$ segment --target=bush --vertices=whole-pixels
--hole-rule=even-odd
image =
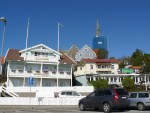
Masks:
[[[134,91],[135,89],[135,87],[134,80],[129,77],[125,77],[122,82],[123,87],[128,91]]]
[[[108,86],[108,81],[104,79],[98,79],[100,80],[92,81],[87,82],[91,85],[93,85],[94,89],[104,88],[108,88],[109,84]]]

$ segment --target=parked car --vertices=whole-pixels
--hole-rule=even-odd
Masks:
[[[94,91],[84,98],[80,99],[78,105],[80,110],[82,111],[86,110],[86,108],[102,109],[105,112],[110,112],[111,110],[112,109],[117,108],[121,110],[122,110],[126,109],[129,105],[128,92],[123,88],[108,88],[104,89],[98,89]]]
[[[130,92],[129,95],[130,105],[128,106],[133,107],[135,107],[140,110],[143,111],[141,110],[145,110],[146,107],[150,107],[150,92],[145,92],[147,91],[143,92],[141,91],[139,92]]]
[[[81,94],[75,91],[70,91],[66,90],[68,91],[63,91],[59,92],[58,97],[78,97],[83,96]]]

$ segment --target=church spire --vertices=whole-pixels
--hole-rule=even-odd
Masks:
[[[100,28],[99,23],[97,18],[96,27],[96,37],[99,37],[100,35]]]

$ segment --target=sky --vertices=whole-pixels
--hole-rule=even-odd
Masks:
[[[26,42],[28,19],[29,18],[28,45],[28,48],[39,44],[43,44],[57,51],[58,41],[58,22],[62,23],[64,27],[59,29],[60,49],[65,50],[69,50],[74,43],[80,50],[85,44],[92,48],[92,41],[96,34],[96,19],[98,18],[100,26],[101,35],[108,37],[108,45],[109,57],[120,58],[126,56],[131,56],[133,52],[137,49],[144,51],[144,53],[150,53],[150,0],[0,0],[0,17],[4,17],[7,19],[5,37],[4,46],[4,50],[3,57],[9,48],[17,49],[21,50],[26,48]],[[2,44],[2,35],[4,26],[4,22],[0,22],[0,48]]]

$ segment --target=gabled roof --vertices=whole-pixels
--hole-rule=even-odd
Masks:
[[[51,51],[53,51],[58,54],[61,55],[61,54],[53,49],[52,49],[47,46],[43,44],[38,44],[38,45],[30,47],[26,49],[24,49],[18,52],[20,52],[20,53],[30,50],[34,49],[38,47],[43,47]]]
[[[15,49],[9,49],[7,52],[5,60],[24,60],[24,58],[22,57],[20,57],[19,50]]]
[[[115,59],[83,59],[83,62],[92,63],[119,63],[119,60]]]
[[[22,57],[20,57],[20,55],[19,50],[13,49],[9,49],[6,55],[6,58],[4,59],[9,60],[22,60],[23,62],[24,58]],[[60,64],[76,64],[76,62],[67,55],[63,53],[62,52],[61,61],[60,59]]]
[[[66,54],[61,51],[59,52],[62,54],[61,57],[60,64],[76,64],[76,62]]]

